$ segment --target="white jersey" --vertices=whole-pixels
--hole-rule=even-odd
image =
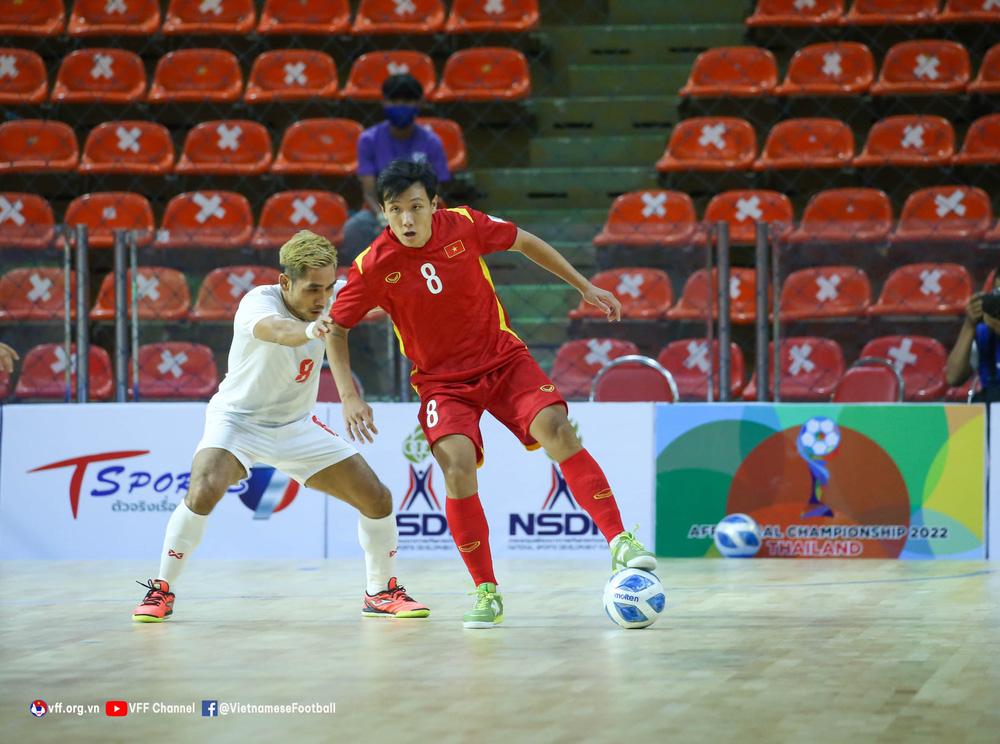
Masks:
[[[311,340],[296,348],[260,340],[253,335],[253,329],[260,320],[274,316],[297,320],[284,303],[279,285],[262,285],[254,288],[241,299],[234,320],[234,334],[228,358],[228,371],[208,406],[211,410],[245,416],[248,421],[265,426],[282,426],[303,418],[314,408],[317,400],[320,374],[326,343],[321,339]],[[344,283],[341,279],[334,287],[334,296]]]

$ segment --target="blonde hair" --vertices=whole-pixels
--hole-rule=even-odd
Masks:
[[[280,248],[279,261],[284,273],[294,280],[302,277],[310,269],[325,267],[331,265],[336,269],[337,263],[337,250],[329,240],[308,230],[303,230],[298,232]]]

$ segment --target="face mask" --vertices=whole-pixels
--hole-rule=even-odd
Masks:
[[[403,129],[409,126],[414,122],[418,110],[416,106],[404,105],[392,105],[383,107],[386,118],[393,127]]]

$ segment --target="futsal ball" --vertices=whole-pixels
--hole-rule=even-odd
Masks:
[[[755,556],[761,547],[761,534],[760,529],[755,520],[744,514],[736,513],[729,515],[722,519],[716,527],[714,534],[714,539],[716,547],[723,556],[729,558],[747,558]]]
[[[605,609],[610,619],[621,627],[628,629],[644,628],[654,623],[662,612],[665,605],[665,594],[659,579],[651,572],[634,568],[626,568],[612,575],[606,585],[603,598]]]

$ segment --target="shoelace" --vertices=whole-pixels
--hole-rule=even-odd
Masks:
[[[156,588],[151,579],[146,583],[136,581],[136,583],[149,590],[146,595],[140,606],[145,605],[149,605],[158,606],[166,602],[165,593],[160,589]]]
[[[490,609],[491,604],[497,593],[486,591],[479,591],[478,589],[468,594],[477,595],[477,600],[474,609]]]
[[[405,601],[409,601],[414,602],[413,598],[406,593],[405,588],[401,585],[397,585],[395,589],[389,592],[390,596],[394,599],[401,599]]]

